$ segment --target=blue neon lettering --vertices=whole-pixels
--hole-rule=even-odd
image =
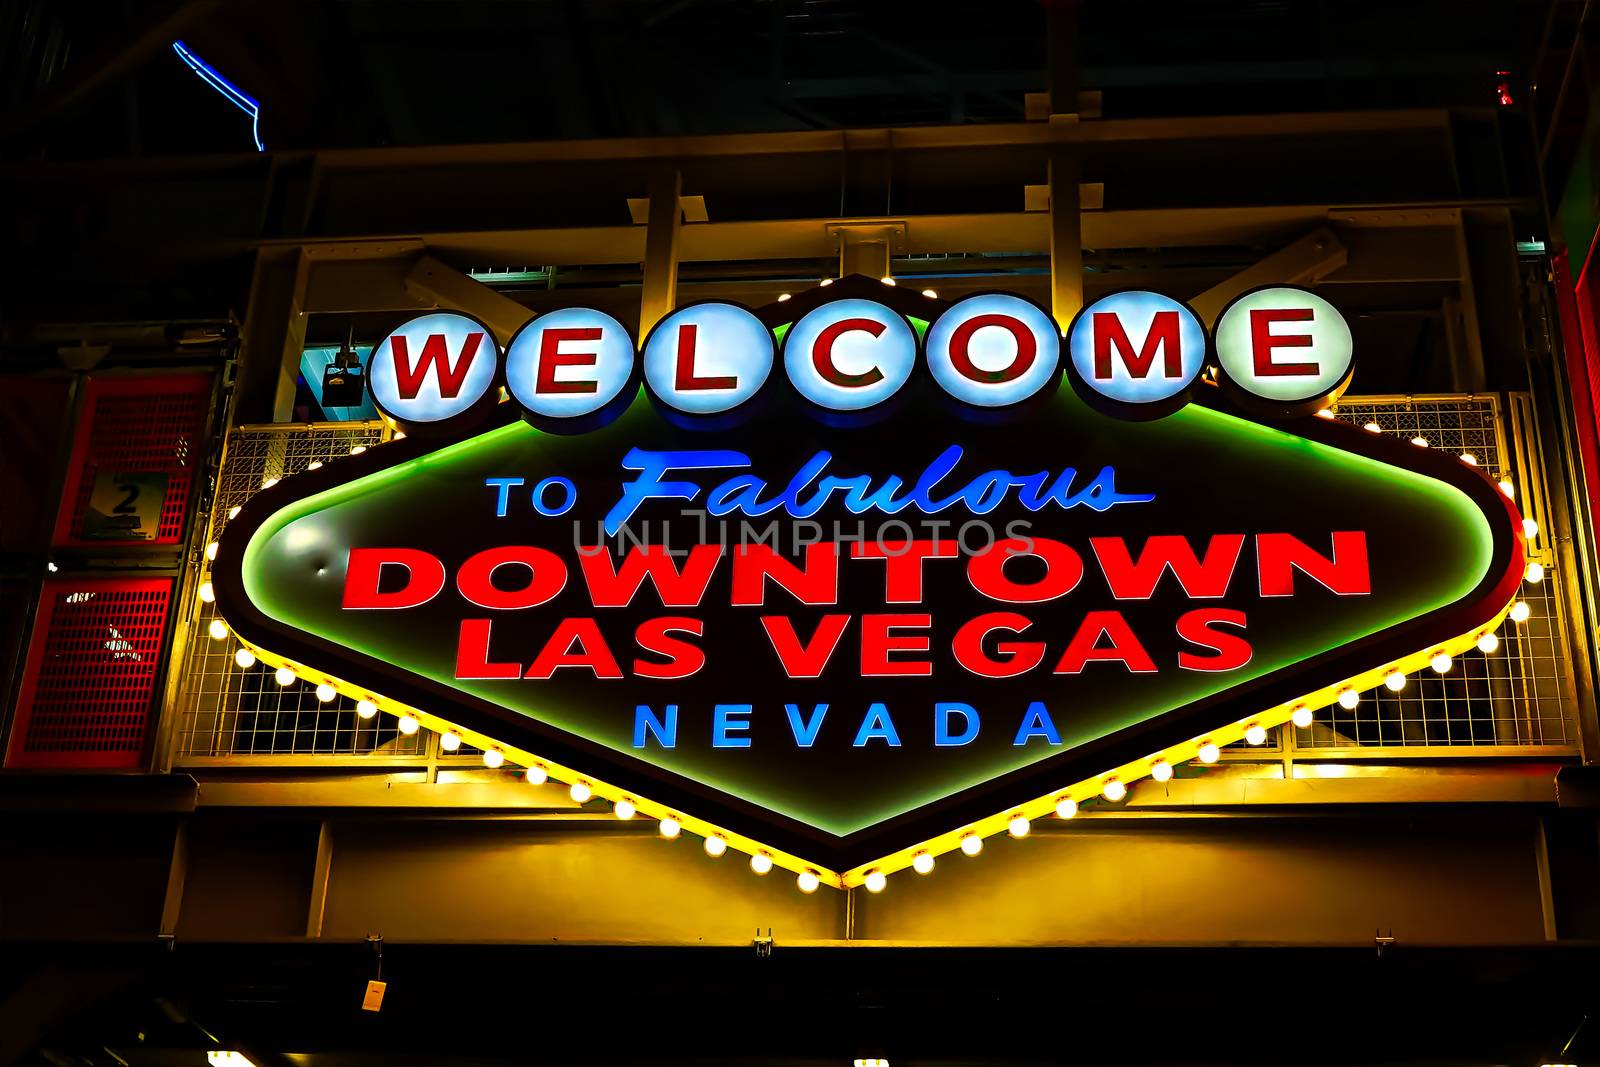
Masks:
[[[535,509],[541,516],[551,517],[562,515],[571,509],[576,499],[576,487],[570,479],[558,476],[543,478],[533,487],[532,496]],[[558,505],[552,506],[545,503],[546,490],[556,485],[564,491],[564,500]]]
[[[496,507],[496,517],[507,517],[509,492],[512,487],[519,487],[525,484],[524,478],[492,478],[485,478],[485,487],[498,488],[498,493]]]
[[[748,737],[735,737],[730,735],[737,732],[748,731],[750,725],[748,718],[752,710],[752,704],[716,704],[713,709],[713,735],[712,744],[714,748],[749,748],[752,740]]]
[[[791,703],[785,705],[787,717],[798,747],[807,748],[812,747],[829,706],[828,704],[814,704],[810,720],[803,720],[797,705]]]
[[[1024,746],[1032,739],[1036,737],[1044,739],[1049,745],[1061,745],[1061,737],[1048,711],[1042,702],[1035,701],[1030,703],[1014,740],[1014,746]]]
[[[978,735],[980,723],[976,709],[968,703],[935,703],[935,746],[940,747],[958,747],[971,743]],[[950,720],[953,715],[959,715],[963,721],[963,731],[958,736],[950,732]]]
[[[853,742],[853,747],[865,747],[869,740],[877,739],[884,740],[890,747],[901,747],[901,741],[886,707],[882,702],[871,704]]]
[[[633,736],[633,748],[646,748],[647,734],[654,736],[658,744],[664,748],[675,748],[678,720],[678,705],[670,704],[663,706],[664,721],[656,716],[652,708],[647,705],[637,705]]]

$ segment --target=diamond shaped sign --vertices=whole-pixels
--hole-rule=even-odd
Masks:
[[[1219,389],[1198,382],[1195,400],[1162,418],[1135,422],[1101,413],[1055,383],[1002,413],[976,412],[915,374],[888,405],[844,425],[790,392],[740,396],[739,420],[687,421],[652,381],[647,340],[644,387],[613,422],[561,434],[503,402],[479,425],[393,441],[261,491],[228,526],[216,565],[218,603],[235,633],[267,662],[504,755],[512,764],[799,872],[803,885],[867,883],[1054,811],[1064,813],[1240,739],[1472,646],[1503,617],[1523,571],[1519,516],[1500,489],[1458,458],[1313,416],[1272,423],[1231,408]],[[769,327],[803,320],[798,306]]]

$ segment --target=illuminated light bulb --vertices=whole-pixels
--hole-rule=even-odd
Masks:
[[[1460,458],[1465,463],[1477,467],[1478,461],[1475,455],[1471,453],[1462,453]]]
[[[502,766],[505,760],[504,752],[493,748],[482,751],[482,760],[485,766],[490,769],[496,769]]]
[[[248,669],[254,666],[258,660],[256,656],[249,648],[240,648],[235,652],[234,659],[236,664],[242,669]]]
[[[403,431],[397,430],[391,435],[391,441],[396,441],[405,439],[406,435]]]
[[[1410,443],[1416,446],[1425,448],[1429,446],[1429,443],[1427,439],[1421,436],[1416,436],[1411,439]]]
[[[227,514],[227,518],[231,520],[237,516],[241,510],[241,506],[235,505],[228,510]]]
[[[613,814],[620,820],[631,820],[635,815],[637,811],[635,804],[626,798],[621,798],[616,801],[613,806]]]
[[[1345,688],[1339,692],[1337,700],[1340,706],[1346,710],[1354,710],[1358,705],[1360,701],[1360,695],[1356,690],[1349,688]]]
[[[1382,433],[1382,427],[1375,422],[1367,422],[1363,428],[1367,431],[1373,433]]]
[[[1481,634],[1477,642],[1477,647],[1480,652],[1487,654],[1493,653],[1498,647],[1499,639],[1493,632]]]
[[[333,700],[337,693],[335,689],[332,685],[325,683],[316,685],[315,694],[318,700],[325,703]]]
[[[262,482],[261,488],[264,490],[272,487],[279,483],[280,479],[276,477],[269,477]]]
[[[1105,780],[1102,785],[1101,792],[1107,801],[1117,802],[1122,800],[1127,794],[1126,786],[1118,779],[1113,777]]]
[[[764,853],[757,853],[751,856],[750,865],[752,872],[758,875],[764,875],[770,872],[773,866],[773,862],[770,856]]]
[[[882,872],[875,869],[866,873],[863,884],[868,891],[875,894],[880,893],[887,887],[887,876]]]
[[[831,278],[824,278],[820,280],[819,285],[822,287],[830,286],[835,280]]]
[[[208,581],[202,583],[198,589],[198,595],[200,600],[205,603],[213,603],[215,599],[215,591],[212,583]]]
[[[208,626],[208,633],[211,638],[217,640],[225,639],[228,635],[228,630],[226,625],[221,619],[213,619]]]
[[[1389,672],[1385,677],[1384,682],[1385,686],[1392,692],[1399,692],[1405,688],[1407,680],[1406,675],[1402,672],[1397,670]]]
[[[1198,745],[1197,756],[1203,763],[1210,764],[1217,762],[1220,756],[1220,747],[1213,741],[1207,740]]]
[[[218,553],[219,546],[217,542],[211,542],[205,547],[204,554],[207,561],[215,561]]]
[[[1440,674],[1447,673],[1451,668],[1453,664],[1451,656],[1443,652],[1441,652],[1432,657],[1430,663],[1431,669]]]
[[[917,873],[923,875],[929,874],[935,867],[935,858],[931,853],[924,851],[916,853],[912,862],[912,869]]]
[[[1071,819],[1078,813],[1078,802],[1070,797],[1062,797],[1057,802],[1054,809],[1057,816],[1062,819]]]
[[[1501,490],[1509,499],[1515,499],[1513,483],[1507,479],[1503,479],[1498,483]]]
[[[938,295],[936,290],[930,288],[922,290],[922,295],[931,299],[937,299]]]
[[[777,300],[780,302],[784,302],[789,300],[793,297],[790,293],[785,292],[778,295]]]
[[[1545,568],[1540,562],[1530,562],[1525,572],[1525,580],[1529,583],[1536,584],[1543,580],[1545,573]]]
[[[420,728],[420,724],[417,718],[409,714],[404,714],[399,717],[397,721],[397,728],[400,733],[408,736],[416,734]]]
[[[373,701],[366,699],[362,699],[357,702],[356,711],[359,717],[364,720],[369,720],[375,717],[378,710],[377,705]]]
[[[726,840],[718,835],[712,835],[704,839],[704,849],[707,855],[713,858],[719,858],[725,853],[728,847]]]
[[[592,796],[592,789],[587,783],[579,781],[571,784],[569,791],[569,795],[573,801],[579,804],[586,803]]]
[[[670,816],[662,818],[657,826],[660,836],[669,840],[677,838],[681,832],[681,825],[677,819]]]
[[[1335,414],[1331,409],[1325,408],[1319,410],[1315,413],[1317,417],[1331,420],[1336,418]]]
[[[1164,760],[1155,760],[1151,766],[1151,776],[1156,782],[1163,783],[1170,781],[1173,776],[1173,769],[1170,763]]]
[[[797,888],[803,893],[809,894],[815,892],[820,885],[820,877],[813,871],[807,870],[799,873],[796,880]]]
[[[1313,714],[1311,709],[1302,705],[1294,708],[1291,715],[1291,721],[1295,727],[1303,729],[1309,727],[1313,720]]]
[[[1027,836],[1031,828],[1030,821],[1024,816],[1018,813],[1008,822],[1008,831],[1012,837],[1019,839]]]
[[[313,470],[321,468],[323,465],[322,461],[318,460],[313,460],[307,466],[307,470]]]
[[[277,685],[286,687],[291,684],[297,679],[294,671],[287,667],[278,667],[274,674],[274,679]]]
[[[527,767],[525,773],[524,778],[529,784],[536,785],[544,785],[548,780],[548,772],[546,768],[538,764]]]
[[[355,445],[350,450],[350,455],[358,455],[364,453],[368,448],[364,445]]]
[[[983,849],[983,839],[975,833],[968,833],[961,838],[960,845],[961,851],[969,857],[974,857],[980,854]]]
[[[1522,528],[1525,539],[1532,540],[1537,536],[1539,527],[1536,521],[1531,518],[1524,518],[1522,521]]]
[[[1252,746],[1262,745],[1267,739],[1267,730],[1258,723],[1252,722],[1246,726],[1243,736],[1245,741]]]
[[[444,751],[453,752],[458,750],[462,742],[460,735],[453,731],[448,730],[440,735],[440,746]]]
[[[1526,602],[1518,601],[1511,608],[1509,615],[1512,621],[1519,624],[1524,622],[1531,616],[1531,608]]]
[[[885,275],[880,279],[881,283],[887,286],[896,286],[896,281],[891,275]]]

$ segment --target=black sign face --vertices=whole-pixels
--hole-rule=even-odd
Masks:
[[[235,632],[269,661],[468,737],[639,811],[848,885],[1027,819],[1107,793],[1292,716],[1469,645],[1504,613],[1523,570],[1517,515],[1499,489],[1458,459],[1315,417],[1272,426],[1228,409],[1214,386],[1169,417],[1130,423],[1094,411],[1069,390],[1054,390],[994,421],[963,418],[941,391],[915,377],[874,422],[828,426],[807,403],[777,395],[735,426],[683,427],[641,397],[617,420],[585,434],[553,434],[530,425],[508,404],[467,436],[409,437],[289,479],[258,495],[229,526],[217,564],[218,601]]]

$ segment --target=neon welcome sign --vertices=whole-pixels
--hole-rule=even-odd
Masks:
[[[1040,308],[1007,293],[942,303],[850,278],[762,309],[699,303],[675,310],[637,346],[613,319],[580,307],[537,316],[501,349],[475,319],[440,311],[402,325],[375,349],[368,375],[378,405],[408,436],[285,480],[257,495],[228,526],[215,564],[218,605],[248,654],[289,684],[311,683],[456,737],[586,803],[608,802],[620,817],[651,816],[666,836],[698,835],[712,856],[739,849],[757,874],[788,868],[803,891],[831,884],[881,890],[895,870],[929,873],[944,854],[975,855],[993,834],[1025,835],[1032,820],[1122,800],[1131,782],[1199,772],[1230,742],[1259,743],[1273,725],[1337,716],[1365,691],[1491,642],[1523,575],[1520,519],[1506,494],[1458,459],[1314,416],[1351,378],[1350,330],[1316,294],[1274,287],[1241,296],[1208,332],[1183,303],[1155,293],[1116,293],[1086,307],[1063,336]]]

